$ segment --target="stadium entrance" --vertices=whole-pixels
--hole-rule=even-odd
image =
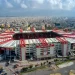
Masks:
[[[7,61],[14,61],[15,57],[16,57],[15,50],[12,48],[2,48],[1,46],[0,51],[0,60],[2,61],[6,60]]]

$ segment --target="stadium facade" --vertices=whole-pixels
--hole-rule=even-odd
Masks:
[[[75,33],[73,32],[66,32],[58,30],[39,30],[23,31],[22,29],[19,31],[13,31],[5,32],[0,34],[0,58],[8,60],[11,60],[15,58],[16,59],[22,60],[23,62],[23,60],[32,59],[36,60],[39,59],[39,60],[42,59],[47,59],[57,57],[67,57],[68,55],[73,56],[75,56]]]

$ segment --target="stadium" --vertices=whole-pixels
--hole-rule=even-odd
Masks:
[[[30,59],[33,60],[39,60],[48,59],[56,57],[67,57],[68,55],[73,56],[75,56],[75,32],[65,32],[61,30],[37,30],[33,29],[30,31],[23,31],[21,28],[20,31],[6,31],[0,34],[0,60],[12,60],[16,59],[21,60],[21,61]]]

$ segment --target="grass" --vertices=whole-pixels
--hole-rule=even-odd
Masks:
[[[57,65],[63,64],[65,62],[59,61],[57,61],[56,64]]]
[[[21,75],[24,73],[32,72],[38,70],[39,69],[43,69],[47,67],[45,66],[39,66],[41,67],[37,67],[26,70],[28,71],[22,72],[21,71]]]
[[[32,68],[30,69],[29,69],[25,72],[23,73],[31,72],[36,70],[36,68]]]
[[[45,66],[41,66],[39,67],[35,68],[37,69],[43,69],[47,67]]]

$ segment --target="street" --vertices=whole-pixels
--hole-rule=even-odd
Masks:
[[[69,75],[69,71],[71,70],[75,70],[75,62],[73,65],[63,68],[52,71],[48,69],[46,70],[40,70],[28,73],[22,75],[50,75],[50,73],[61,73],[63,75]]]
[[[34,71],[32,72],[22,74],[24,75],[50,75],[50,73],[61,73],[63,75],[68,75],[70,70],[75,70],[75,61],[74,64],[70,66],[63,68],[59,68],[55,70],[46,69]],[[0,62],[0,66],[4,66],[2,67],[6,70],[7,74],[8,75],[16,75],[14,74],[15,70],[13,69],[13,65],[16,63],[9,63],[11,64],[7,67],[5,67],[5,62]]]
[[[14,69],[12,68],[14,64],[14,63],[9,65],[8,67],[5,66],[5,62],[0,62],[0,66],[2,66],[4,70],[6,70],[7,75],[14,75],[13,72],[14,74]]]

